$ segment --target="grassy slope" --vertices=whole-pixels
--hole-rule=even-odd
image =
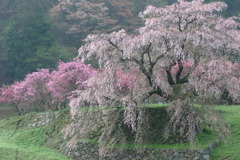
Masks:
[[[42,145],[45,143],[46,134],[45,133],[48,128],[44,127],[35,129],[25,129],[20,126],[20,129],[16,128],[16,123],[23,117],[17,117],[6,120],[0,120],[0,160],[16,160],[14,159],[22,160],[58,160],[67,160],[68,158],[53,150],[47,148]],[[240,160],[240,115],[240,106],[217,106],[216,108],[221,111],[223,115],[228,122],[231,126],[232,135],[228,139],[227,143],[221,143],[214,151],[211,156],[211,160]],[[213,141],[216,137],[214,132],[210,135],[204,134],[199,137],[199,144],[198,148],[204,147],[209,141]],[[151,144],[142,147],[153,148],[185,148],[189,147],[189,144],[171,145],[166,145]],[[158,106],[148,106],[151,107],[160,107]],[[0,112],[0,114],[3,113],[5,112]],[[6,110],[6,108],[3,109]]]
[[[226,143],[221,143],[214,151],[211,156],[211,160],[240,160],[240,106],[217,106],[217,109],[221,111],[223,111],[223,115],[224,117],[231,126],[231,134]]]
[[[69,160],[67,157],[61,154],[54,150],[44,147],[45,139],[47,135],[45,133],[48,128],[46,127],[39,128],[33,129],[22,128],[22,126],[21,125],[18,129],[17,127],[17,123],[21,120],[25,118],[23,117],[16,117],[6,120],[1,120],[0,123],[0,159],[3,160],[17,160],[15,159],[22,160]]]

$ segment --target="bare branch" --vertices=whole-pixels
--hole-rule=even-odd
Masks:
[[[190,24],[195,23],[193,22],[197,21],[197,20],[196,16],[195,18],[188,22],[186,24],[184,28],[184,30],[186,30]],[[187,22],[187,19],[186,20]]]
[[[165,69],[165,70],[167,74],[167,78],[170,85],[174,85],[175,83],[172,77],[171,71],[171,67],[170,69]]]

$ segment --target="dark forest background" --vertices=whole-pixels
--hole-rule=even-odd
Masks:
[[[134,31],[136,27],[140,26],[143,22],[138,17],[138,13],[144,10],[147,5],[162,6],[175,2],[177,0],[91,0],[72,0],[68,1],[64,0],[7,0],[0,0],[0,85],[12,83],[15,80],[22,80],[26,74],[35,71],[39,68],[54,68],[58,61],[68,61],[76,57],[78,48],[83,44],[83,39],[89,34],[94,33],[109,32],[123,28],[130,32]],[[228,4],[229,8],[221,14],[226,17],[233,16],[240,16],[240,0],[223,0]],[[210,2],[214,0],[206,0],[206,2]]]

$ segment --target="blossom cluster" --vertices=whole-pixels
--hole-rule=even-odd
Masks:
[[[84,83],[85,81],[95,75],[96,71],[89,65],[85,65],[82,61],[76,60],[78,61],[66,62],[68,63],[60,62],[59,63],[57,70],[50,71],[49,69],[41,69],[36,72],[31,73],[27,75],[23,81],[17,82],[11,85],[7,86],[3,86],[0,90],[0,103],[5,103],[13,105],[18,108],[19,114],[23,114],[25,112],[29,109],[32,109],[36,111],[43,111],[47,109],[51,109],[53,110],[66,107],[69,97],[73,96],[73,91],[83,89],[86,87]]]

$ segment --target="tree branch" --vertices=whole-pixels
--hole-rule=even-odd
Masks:
[[[194,19],[186,23],[185,27],[184,28],[185,31],[188,27],[188,25],[192,23],[197,20],[196,16]]]
[[[142,72],[146,77],[148,81],[150,86],[153,87],[152,77],[153,71],[152,71],[154,66],[157,62],[157,61],[163,57],[164,57],[164,54],[157,57],[155,61],[153,63],[151,57],[149,59],[150,65],[149,69],[146,69],[145,65],[144,67],[144,55],[147,54],[150,56],[150,49],[152,45],[152,43],[150,43],[147,48],[146,51],[139,53],[141,54],[140,57],[141,57],[139,61],[136,57],[131,57],[131,59],[122,59],[123,61],[127,60],[128,61],[134,61],[139,67]],[[148,97],[149,97],[153,94],[158,94],[159,96],[163,96],[163,93],[161,89],[157,86],[155,90],[151,93],[150,92]],[[108,38],[108,42],[119,51],[123,53],[123,50],[122,50],[115,44],[109,39]],[[171,49],[167,44],[167,49],[165,53],[165,54]]]
[[[115,44],[109,39],[108,38],[108,42],[113,46],[119,51],[123,53],[123,50],[122,50]]]
[[[179,84],[180,82],[180,77],[183,70],[183,65],[181,61],[181,59],[178,59],[177,61],[179,69],[178,70],[176,74],[176,83]]]
[[[171,71],[171,67],[170,69],[165,69],[165,70],[167,74],[167,79],[170,85],[174,85],[175,83],[172,77]]]
[[[184,31],[181,29],[182,17],[178,17],[179,21],[178,22],[178,28],[180,32]]]

